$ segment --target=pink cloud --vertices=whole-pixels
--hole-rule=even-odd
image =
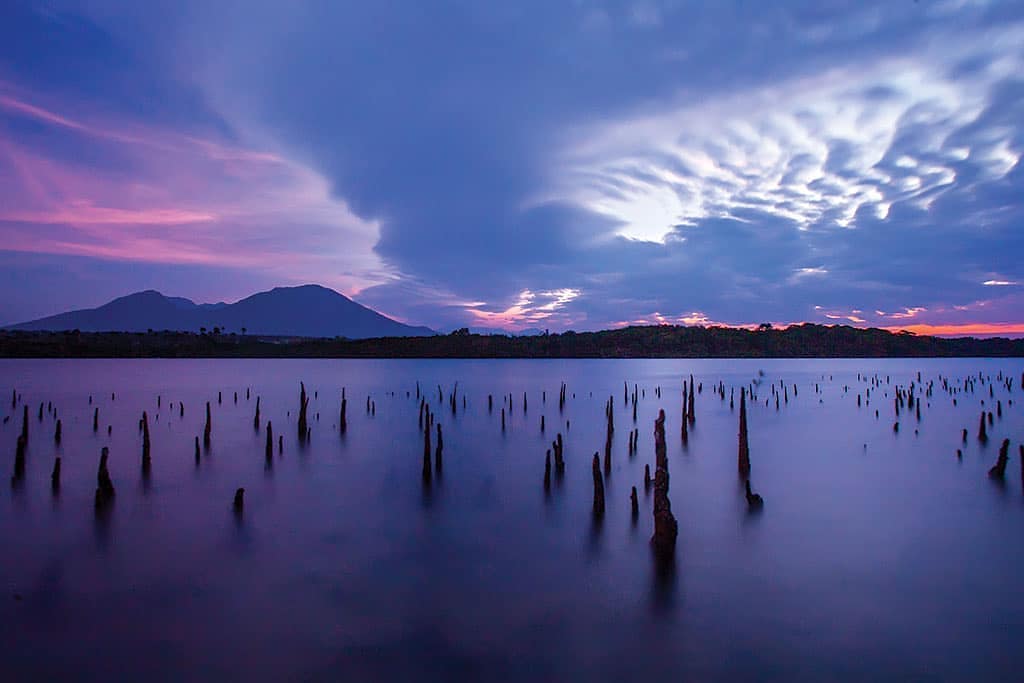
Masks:
[[[345,203],[332,196],[330,184],[314,170],[271,150],[253,149],[213,137],[78,114],[82,107],[43,105],[0,82],[0,227],[7,250],[145,262],[259,268],[283,284],[317,281],[351,293],[387,279],[388,269],[372,250],[379,237],[379,223],[354,216]],[[4,126],[4,118],[26,118],[64,132],[59,153],[50,153],[45,144],[28,146]],[[101,167],[77,162],[66,146],[66,133],[95,149],[109,150],[108,162]]]
[[[927,309],[923,307],[912,307],[908,308],[905,308],[900,312],[889,314],[887,317],[894,319],[908,319],[917,317],[919,314],[927,311]]]
[[[42,108],[4,95],[0,95],[0,108],[26,115],[41,121],[78,130],[88,130],[83,125]]]
[[[213,214],[187,211],[173,208],[123,209],[93,206],[88,200],[79,200],[67,206],[57,207],[51,211],[5,211],[0,208],[0,221],[31,223],[53,223],[74,225],[91,224],[133,225],[146,225],[157,224],[178,225],[197,222],[213,221],[217,218]]]
[[[495,311],[486,310],[484,302],[466,302],[461,305],[472,317],[475,324],[512,331],[541,326],[558,328],[569,327],[580,322],[582,318],[567,314],[564,307],[581,294],[580,290],[569,288],[535,292],[528,289],[523,290],[512,305],[503,310]]]

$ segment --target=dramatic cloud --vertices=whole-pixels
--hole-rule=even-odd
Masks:
[[[339,287],[389,314],[436,327],[588,329],[633,323],[747,324],[814,321],[965,333],[1020,333],[1022,301],[1024,104],[1024,8],[1010,1],[709,3],[677,1],[394,4],[336,4],[155,2],[132,6],[96,1],[17,5],[0,56],[0,173],[16,182],[0,204],[0,225],[7,249],[92,259],[97,273],[112,262],[145,261],[192,269],[190,283],[223,277],[205,298],[222,298],[251,282],[318,281]],[[64,69],[45,40],[54,30],[63,37]]]
[[[1017,164],[1020,154],[1012,150],[1016,130],[1006,127],[974,131],[971,126],[992,102],[997,88],[1023,70],[1021,55],[1006,52],[1024,40],[1024,31],[963,37],[958,55],[946,49],[845,68],[688,105],[658,115],[634,117],[592,130],[566,153],[556,177],[567,179],[564,196],[622,223],[617,233],[630,238],[663,242],[668,233],[708,218],[734,218],[748,211],[765,212],[787,219],[800,231],[816,226],[849,228],[860,211],[884,220],[894,203],[907,202],[926,210],[942,192],[956,186],[957,168],[970,161],[980,182],[1002,179]],[[991,52],[993,42],[1004,50],[966,81],[953,78],[956,64]]]
[[[166,130],[84,121],[5,94],[0,95],[0,119],[12,134],[19,126],[34,125],[39,129],[27,139],[0,131],[0,178],[4,179],[0,215],[6,250],[82,256],[160,264],[194,264],[258,270],[280,282],[320,281],[350,292],[385,280],[388,273],[372,249],[379,238],[379,225],[355,217],[341,201],[331,196],[326,180],[304,166],[278,156]],[[115,168],[100,168],[63,157],[54,145],[67,145],[119,160]],[[12,88],[0,82],[0,93]]]

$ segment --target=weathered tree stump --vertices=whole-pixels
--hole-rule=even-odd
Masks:
[[[266,427],[265,459],[265,461],[272,462],[274,440],[273,442],[273,435],[272,422],[268,420]]]
[[[665,419],[664,410],[660,410],[655,425],[654,433],[655,437],[656,470],[654,480],[654,533],[651,540],[655,552],[661,561],[674,554],[678,531],[678,524],[671,510],[671,503],[668,497],[669,485],[668,464],[666,451],[664,425]]]
[[[593,500],[593,515],[598,518],[603,517],[605,510],[605,504],[603,480],[601,472],[599,454],[595,452],[593,458],[592,467],[594,491]]]
[[[738,470],[741,476],[746,477],[749,475],[751,467],[749,451],[747,419],[746,410],[745,388],[741,388],[741,393],[739,423],[738,467]]]
[[[1001,445],[996,463],[988,472],[988,476],[993,479],[1000,481],[1005,480],[1005,472],[1008,461],[1009,439],[1004,439]]]
[[[204,428],[204,434],[203,439],[204,447],[209,448],[211,439],[212,422],[210,402],[206,402],[206,420]]]
[[[300,444],[306,440],[309,429],[308,427],[307,414],[309,400],[303,383],[300,382],[300,403],[298,423],[297,427],[298,437]],[[369,397],[368,399],[367,412],[369,412]]]
[[[115,495],[115,490],[110,477],[108,467],[109,448],[103,447],[101,451],[101,456],[97,474],[97,487],[94,504],[97,509],[105,508],[113,499]]]

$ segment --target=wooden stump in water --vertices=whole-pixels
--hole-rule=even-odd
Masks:
[[[996,463],[988,472],[988,476],[993,479],[1000,481],[1005,480],[1005,472],[1008,461],[1009,439],[1004,439],[1001,445]]]
[[[595,452],[593,458],[592,466],[594,493],[593,500],[593,515],[598,518],[603,517],[605,510],[605,505],[603,479],[601,474],[599,454]]]
[[[748,433],[746,410],[745,388],[741,388],[741,399],[740,404],[739,427],[738,464],[738,470],[741,476],[746,477],[749,475],[751,467],[749,454]]]
[[[669,485],[668,464],[666,451],[664,425],[665,419],[664,410],[660,410],[659,415],[655,423],[655,440],[656,468],[654,480],[654,533],[651,540],[655,552],[659,559],[663,561],[674,554],[678,530],[678,524],[671,510],[671,503],[668,497]]]
[[[206,420],[204,428],[204,434],[203,439],[204,447],[209,448],[211,437],[212,423],[210,402],[206,402]]]
[[[108,463],[109,449],[104,446],[101,451],[101,456],[97,474],[97,485],[94,504],[97,509],[105,508],[113,499],[115,495],[115,490],[110,477],[108,469]]]

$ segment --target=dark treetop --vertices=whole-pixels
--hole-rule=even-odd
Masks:
[[[165,332],[139,333],[33,332],[0,331],[0,357],[356,357],[383,358],[549,358],[788,357],[992,357],[1024,356],[1024,339],[940,338],[873,329],[805,324],[782,329],[749,330],[715,327],[649,326],[585,333],[568,332],[528,337],[470,335],[465,329],[446,335],[362,339],[281,337],[228,334]]]

